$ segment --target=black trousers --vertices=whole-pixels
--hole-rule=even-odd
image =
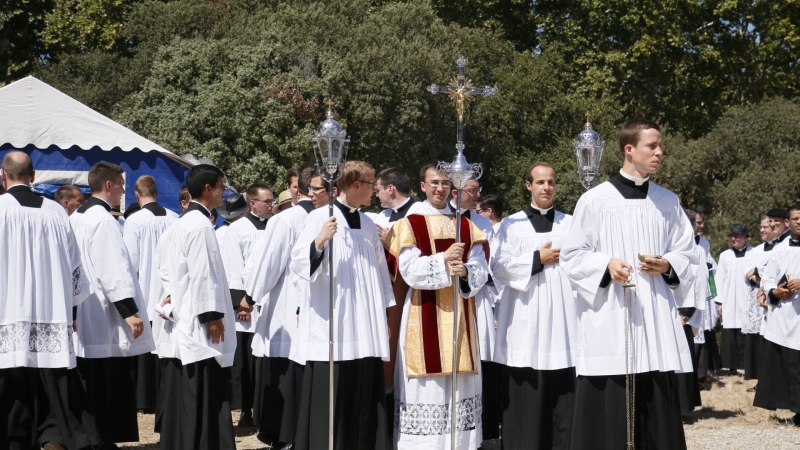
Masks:
[[[745,334],[745,359],[744,368],[745,372],[744,377],[745,380],[758,379],[760,360],[761,351],[764,339],[760,334]]]
[[[139,441],[136,394],[136,382],[134,370],[134,357],[84,358],[78,357],[77,362],[77,369],[85,388],[89,403],[89,408],[93,415],[103,441],[111,443],[128,442],[134,442]]]
[[[0,449],[27,450],[38,449],[47,442],[55,442],[69,449],[78,449],[103,443],[93,418],[87,411],[88,403],[86,395],[76,370],[69,370],[65,368],[34,368],[18,367],[16,368],[0,369],[0,415],[6,423],[0,426]]]
[[[498,383],[502,412],[503,434],[501,442],[504,450],[569,449],[573,425],[575,401],[576,377],[574,367],[556,370],[538,370],[531,368],[522,368],[499,365],[503,368],[499,372]]]
[[[388,450],[392,448],[388,434],[383,373],[383,361],[379,358],[365,358],[357,360],[334,362],[334,448],[338,450]],[[294,449],[299,450],[326,450],[328,446],[328,423],[329,363],[325,361],[308,361],[304,369],[304,376]]]
[[[625,374],[610,376],[578,376],[577,380],[574,424],[570,446],[571,450],[617,450],[626,448],[626,428]],[[674,372],[648,372],[635,375],[636,388],[635,409],[635,449],[640,450],[686,450],[686,444],[678,397],[677,380]]]
[[[236,332],[237,346],[234,356],[234,360],[231,372],[233,390],[232,391],[231,406],[233,410],[242,410],[243,413],[251,413],[254,404],[255,388],[256,359],[253,354],[251,347],[254,334],[246,332]]]
[[[745,337],[740,328],[723,328],[722,333],[722,347],[721,351],[722,363],[722,367],[733,370],[740,369],[744,369],[745,355]]]
[[[764,339],[761,351],[761,357],[759,369],[759,381],[754,400],[754,406],[770,410],[787,409],[795,413],[800,413],[800,351],[785,347]]]
[[[235,440],[230,407],[231,389],[231,368],[223,368],[212,358],[185,365],[179,359],[169,358],[161,358],[161,380],[159,406],[160,415],[157,419],[155,431],[160,433],[160,448],[164,450],[235,450]]]

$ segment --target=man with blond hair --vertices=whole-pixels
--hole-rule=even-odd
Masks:
[[[143,175],[135,181],[135,195],[141,211],[128,217],[123,227],[123,238],[132,264],[137,273],[137,280],[144,298],[148,316],[152,322],[156,316],[155,305],[159,300],[157,296],[160,289],[160,280],[155,259],[157,243],[163,233],[178,217],[176,213],[166,209],[157,202],[158,194],[156,181],[151,175]],[[160,373],[158,359],[155,354],[145,353],[135,358],[137,379],[137,406],[139,410],[152,411],[155,407]]]
[[[386,309],[394,304],[394,297],[385,258],[384,249],[374,222],[357,208],[371,204],[376,171],[368,164],[360,161],[350,161],[345,164],[342,178],[338,181],[339,195],[333,206],[334,217],[329,217],[329,208],[321,208],[311,212],[292,250],[290,267],[297,276],[297,291],[304,294],[299,300],[300,312],[297,336],[290,350],[290,359],[304,366],[303,393],[300,402],[295,444],[296,450],[327,449],[329,347],[329,289],[332,273],[335,278],[334,321],[334,335],[335,407],[334,448],[344,450],[389,449],[383,370],[383,361],[389,361],[389,348]],[[333,256],[333,264],[329,266],[329,251]]]

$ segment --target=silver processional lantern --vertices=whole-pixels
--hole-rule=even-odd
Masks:
[[[329,217],[333,217],[334,211],[333,185],[341,178],[349,147],[350,139],[340,123],[334,119],[332,109],[333,103],[330,99],[327,103],[329,107],[326,120],[319,125],[311,139],[315,156],[317,169],[321,178],[329,184]],[[334,324],[333,326],[335,292],[333,254],[333,238],[328,243],[328,262],[330,278],[329,291],[329,404],[328,443],[329,450],[333,450],[334,444],[333,430],[334,418]]]
[[[467,182],[471,179],[479,179],[482,174],[482,167],[479,163],[469,164],[463,154],[465,146],[463,140],[464,117],[469,101],[476,95],[487,97],[496,94],[496,89],[491,86],[476,89],[465,75],[466,58],[461,54],[457,59],[458,73],[449,86],[441,86],[433,84],[426,88],[431,94],[447,94],[456,107],[457,117],[457,140],[456,144],[457,154],[452,163],[439,162],[437,166],[437,172],[446,174],[457,192],[456,197],[455,226],[455,242],[460,244],[461,228],[461,193]],[[460,322],[458,281],[454,275],[453,336],[452,375],[451,390],[451,449],[456,450],[457,438],[456,440],[458,411],[457,390],[459,322]]]
[[[597,185],[599,176],[600,165],[605,143],[601,138],[598,133],[593,130],[589,118],[589,112],[586,113],[587,120],[585,124],[584,129],[573,142],[573,148],[577,159],[579,179],[584,188],[588,190]]]

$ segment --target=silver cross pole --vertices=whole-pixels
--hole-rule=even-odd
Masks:
[[[457,154],[452,163],[440,162],[437,166],[437,171],[446,173],[453,186],[457,190],[456,199],[455,224],[455,243],[460,243],[461,225],[461,193],[468,179],[479,179],[483,171],[480,164],[469,164],[463,154],[465,146],[463,142],[463,118],[466,107],[471,98],[476,95],[490,96],[496,93],[496,89],[492,87],[477,88],[473,87],[470,80],[466,79],[464,71],[467,62],[464,56],[460,55],[457,61],[458,68],[458,74],[453,80],[451,86],[440,86],[433,84],[426,89],[433,94],[447,93],[455,104],[458,115],[457,140],[456,146]],[[451,449],[456,450],[457,444],[457,426],[458,422],[457,407],[457,379],[459,352],[458,340],[459,336],[459,321],[460,317],[459,306],[459,277],[453,274],[454,301],[453,310],[454,317],[453,330],[452,376],[451,389]]]
[[[487,97],[496,94],[496,89],[491,86],[486,86],[482,88],[478,88],[473,86],[471,81],[465,77],[465,68],[467,61],[463,55],[459,55],[457,60],[458,72],[457,76],[451,80],[451,86],[440,86],[436,84],[431,85],[426,89],[433,94],[448,94],[455,105],[458,114],[457,135],[457,142],[456,147],[460,154],[464,148],[463,139],[463,119],[466,108],[472,97],[478,95]]]

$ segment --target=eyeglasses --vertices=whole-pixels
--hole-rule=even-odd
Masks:
[[[491,208],[487,208],[485,209],[475,209],[475,212],[478,214],[489,213],[491,210]]]
[[[481,192],[482,191],[482,187],[477,187],[479,188],[467,189],[463,189],[462,191],[470,195],[474,195]]]
[[[359,182],[369,184],[373,186],[373,191],[374,189],[375,184],[376,186],[376,181],[370,181],[362,180],[358,180]]]
[[[310,194],[314,194],[318,192],[322,191],[326,189],[324,186],[309,186],[308,189],[308,193]]]
[[[432,182],[425,182],[423,183],[427,184],[430,188],[435,190],[440,188],[449,189],[451,185],[452,184],[448,181],[444,181],[440,182],[439,181],[436,181]]]
[[[696,224],[699,225],[704,225],[705,222],[703,221],[696,221]]]
[[[273,205],[275,204],[275,200],[274,198],[272,199],[263,200],[257,199],[252,199],[255,201],[261,202],[268,206]]]

